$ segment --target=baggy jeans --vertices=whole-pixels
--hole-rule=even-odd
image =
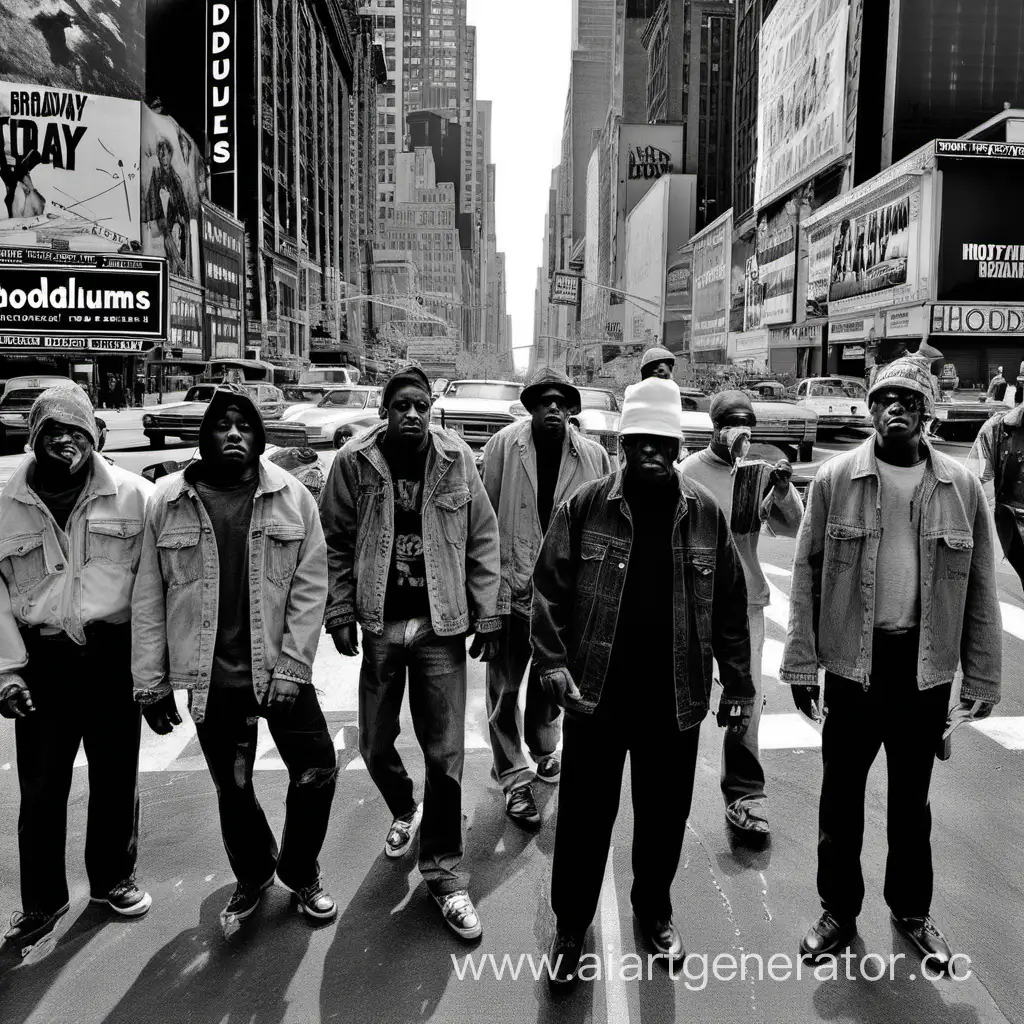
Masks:
[[[750,710],[751,717],[747,731],[739,738],[727,730],[723,743],[721,767],[721,788],[727,807],[737,801],[761,808],[766,800],[764,771],[760,762],[758,733],[764,703],[762,669],[765,629],[764,612],[762,608],[749,608],[748,615],[751,645],[751,677],[755,690],[754,703]]]

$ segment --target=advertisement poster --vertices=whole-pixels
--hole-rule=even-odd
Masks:
[[[731,269],[732,211],[715,222],[693,239],[693,290],[692,347],[694,351],[726,348],[728,336],[729,300]]]
[[[49,248],[52,242],[65,242],[72,251],[109,252],[139,248],[139,104],[134,101],[0,82],[0,171],[5,199],[0,207],[0,245]]]
[[[741,333],[745,331],[745,314],[747,302],[748,262],[755,254],[754,233],[750,231],[741,238],[733,238],[731,246],[731,265],[729,295],[729,329],[731,333]]]
[[[8,81],[129,99],[140,97],[145,93],[145,30],[146,0],[5,0],[0,6],[0,77]]]
[[[749,257],[746,261],[744,279],[744,311],[743,328],[744,332],[760,329],[763,325],[763,296],[761,287],[756,254]]]
[[[648,338],[661,337],[667,271],[666,257],[668,190],[665,183],[649,194],[631,214],[627,223],[626,272],[626,291],[641,302],[629,297],[626,301],[626,342],[642,343]]]
[[[200,211],[206,188],[206,177],[201,151],[172,117],[155,113],[147,106],[143,106],[141,139],[143,251],[148,255],[166,257],[170,274],[196,281],[200,281]]]
[[[968,302],[1021,302],[1024,298],[1024,211],[1021,206],[1021,165],[1014,160],[981,159],[942,162],[942,201],[938,299]]]
[[[756,168],[755,203],[760,206],[781,195],[843,155],[845,135],[846,50],[849,14],[848,0],[781,0],[765,21],[760,34],[758,158]]]
[[[794,322],[797,233],[798,217],[795,204],[789,201],[775,215],[759,217],[757,227],[756,258],[762,309],[761,326]]]
[[[829,294],[832,272],[832,262],[835,233],[830,229],[826,228],[810,235],[808,245],[805,317],[809,319],[827,317]]]
[[[666,320],[679,320],[691,316],[693,301],[693,252],[684,253],[668,267],[666,282],[666,299],[665,312]]]

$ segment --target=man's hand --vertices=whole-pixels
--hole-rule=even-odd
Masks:
[[[728,728],[729,734],[740,737],[745,734],[749,726],[751,716],[752,706],[733,705],[721,703],[717,715],[717,725],[722,728]]]
[[[343,657],[355,657],[359,652],[358,636],[356,623],[354,622],[332,629],[330,633],[336,649]]]
[[[988,717],[992,712],[994,704],[986,701],[965,699],[961,701],[949,714],[943,736],[943,741],[950,736],[954,729],[965,722],[979,721]]]
[[[504,627],[484,633],[477,632],[474,636],[469,649],[469,658],[478,659],[484,663],[494,660],[499,656],[504,635]]]
[[[2,696],[2,705],[0,705],[0,714],[8,718],[24,718],[35,709],[29,689],[22,678],[14,673],[9,673],[4,678],[4,684],[0,692]]]
[[[794,702],[798,710],[813,721],[820,722],[824,721],[824,711],[822,706],[820,686],[816,685],[795,684],[791,686]]]
[[[578,700],[582,696],[569,672],[565,667],[540,673],[540,679],[541,687],[550,700],[557,706],[564,708],[567,698]]]
[[[286,714],[290,712],[300,691],[300,684],[293,680],[276,677],[271,679],[271,684],[266,699],[267,710],[273,713]]]
[[[782,458],[771,471],[769,478],[770,483],[774,487],[777,497],[782,498],[788,493],[793,473],[793,468],[788,459]]]
[[[171,733],[175,725],[180,725],[182,721],[172,691],[156,702],[142,706],[142,713],[152,731],[159,735],[165,735]]]

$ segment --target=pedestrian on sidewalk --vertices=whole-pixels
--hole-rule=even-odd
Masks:
[[[560,738],[560,707],[552,702],[542,688],[535,667],[530,667],[521,729],[518,703],[524,675],[531,659],[530,628],[533,595],[532,572],[553,511],[583,484],[607,475],[611,468],[607,451],[568,423],[569,416],[580,409],[582,397],[566,375],[553,368],[541,368],[535,373],[520,397],[531,418],[504,427],[484,448],[483,484],[497,515],[501,550],[501,581],[497,611],[507,619],[500,655],[487,664],[487,706],[493,762],[492,775],[502,787],[508,816],[519,825],[536,828],[541,822],[531,785],[533,777],[522,750],[523,736],[536,765],[536,778],[551,784],[558,783],[561,756],[555,752]]]
[[[497,656],[503,621],[497,613],[500,571],[497,521],[468,446],[453,432],[430,426],[431,385],[421,369],[409,366],[394,373],[384,387],[381,411],[382,423],[352,438],[337,454],[320,504],[327,544],[330,585],[325,625],[340,653],[348,658],[358,654],[356,623],[361,624],[364,650],[359,685],[360,752],[393,817],[385,842],[385,855],[398,858],[408,850],[420,820],[411,780],[395,747],[407,673],[413,725],[425,759],[426,773],[418,867],[448,926],[467,941],[481,936],[482,927],[468,891],[468,875],[463,871],[462,780],[465,750],[466,637],[476,632],[468,655],[486,662]]]
[[[745,459],[756,417],[750,397],[735,389],[716,394],[709,409],[714,431],[709,447],[688,457],[681,465],[682,476],[708,488],[721,508],[729,525],[739,554],[746,585],[751,648],[751,673],[755,694],[749,727],[740,738],[727,732],[722,748],[721,786],[726,806],[725,819],[740,836],[764,838],[769,832],[764,770],[760,764],[758,730],[764,704],[762,666],[765,633],[764,610],[770,599],[769,587],[759,562],[758,547],[763,523],[775,534],[795,537],[803,514],[803,504],[791,481],[793,468],[785,458],[775,463]]]
[[[750,640],[743,570],[723,512],[706,489],[683,478],[674,468],[680,433],[679,389],[673,382],[651,378],[629,388],[619,425],[626,466],[615,474],[584,485],[554,513],[534,574],[532,641],[541,682],[566,710],[560,790],[550,897],[557,924],[550,951],[555,986],[573,982],[587,931],[596,911],[617,811],[625,758],[629,753],[634,817],[632,906],[643,935],[655,952],[671,959],[685,957],[682,939],[673,919],[670,891],[678,864],[694,785],[700,726],[710,707],[713,653],[725,688],[717,719],[740,737],[749,722],[755,692],[750,677]]]
[[[822,787],[819,811],[818,886],[823,912],[801,941],[801,951],[815,957],[838,954],[853,938],[865,891],[860,859],[863,837],[866,782],[871,765],[884,746],[888,767],[888,854],[884,892],[895,925],[936,969],[949,965],[951,949],[930,916],[933,888],[929,791],[933,764],[950,724],[987,717],[1000,697],[1002,641],[990,522],[980,482],[955,461],[931,447],[923,431],[934,412],[931,374],[919,358],[907,357],[881,367],[867,396],[876,434],[854,450],[830,460],[817,474],[798,536],[791,591],[791,613],[781,675],[791,685],[798,709],[819,721],[823,714],[818,671],[825,668]],[[949,714],[951,687],[958,665],[964,671],[957,707]]]
[[[186,689],[200,744],[217,789],[223,840],[237,885],[224,911],[225,920],[243,920],[252,914],[275,876],[294,893],[303,914],[320,921],[336,916],[336,902],[323,888],[318,860],[328,824],[337,771],[334,746],[311,680],[327,592],[326,553],[316,502],[300,480],[262,456],[267,443],[261,416],[244,387],[227,384],[216,389],[199,428],[200,461],[160,481],[148,509],[133,617],[133,664],[137,697],[152,731],[164,735],[180,722],[173,690]],[[279,848],[253,787],[258,718],[263,717],[290,775],[283,838]]]
[[[116,913],[130,917],[145,914],[153,900],[135,884],[139,815],[137,777],[141,717],[132,697],[130,616],[146,503],[153,485],[108,463],[96,453],[98,431],[91,403],[78,385],[70,383],[45,390],[35,401],[28,416],[30,454],[22,461],[0,497],[0,715],[14,719],[21,804],[18,834],[23,911],[13,914],[6,943],[26,949],[50,931],[70,906],[65,863],[67,803],[77,751],[83,742],[89,761],[89,813],[84,856],[92,901],[105,903]]]

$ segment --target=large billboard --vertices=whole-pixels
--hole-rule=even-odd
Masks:
[[[627,295],[623,342],[627,344],[643,344],[661,338],[666,280],[666,255],[669,188],[669,181],[664,181],[651,191],[628,217],[626,231],[625,277]]]
[[[146,254],[167,258],[170,274],[196,282],[200,282],[200,224],[201,202],[206,192],[206,174],[201,152],[191,138],[172,117],[156,113],[143,105],[141,142],[143,250]]]
[[[755,264],[751,269],[756,278],[751,284],[757,293],[746,329],[793,322],[796,281],[796,264],[798,215],[795,202],[789,201],[771,216],[762,215],[758,218],[757,227]],[[753,308],[759,308],[759,318],[755,320]]]
[[[728,341],[731,268],[731,247],[733,223],[731,209],[693,238],[693,305],[691,347],[693,351],[720,349],[726,349]]]
[[[141,97],[145,91],[145,0],[5,0],[0,6],[0,77],[11,82],[131,99]]]
[[[116,252],[122,248],[139,250],[139,102],[75,92],[0,82],[0,176],[6,191],[0,210],[0,245],[49,248],[53,244],[84,252]]]
[[[848,0],[781,0],[764,22],[760,34],[758,150],[755,189],[755,205],[762,206],[778,198],[843,155],[845,142],[846,51],[849,14]]]
[[[207,98],[206,135],[210,151],[211,175],[211,198],[238,216],[237,158],[237,39],[238,31],[235,0],[216,2],[207,0]]]

